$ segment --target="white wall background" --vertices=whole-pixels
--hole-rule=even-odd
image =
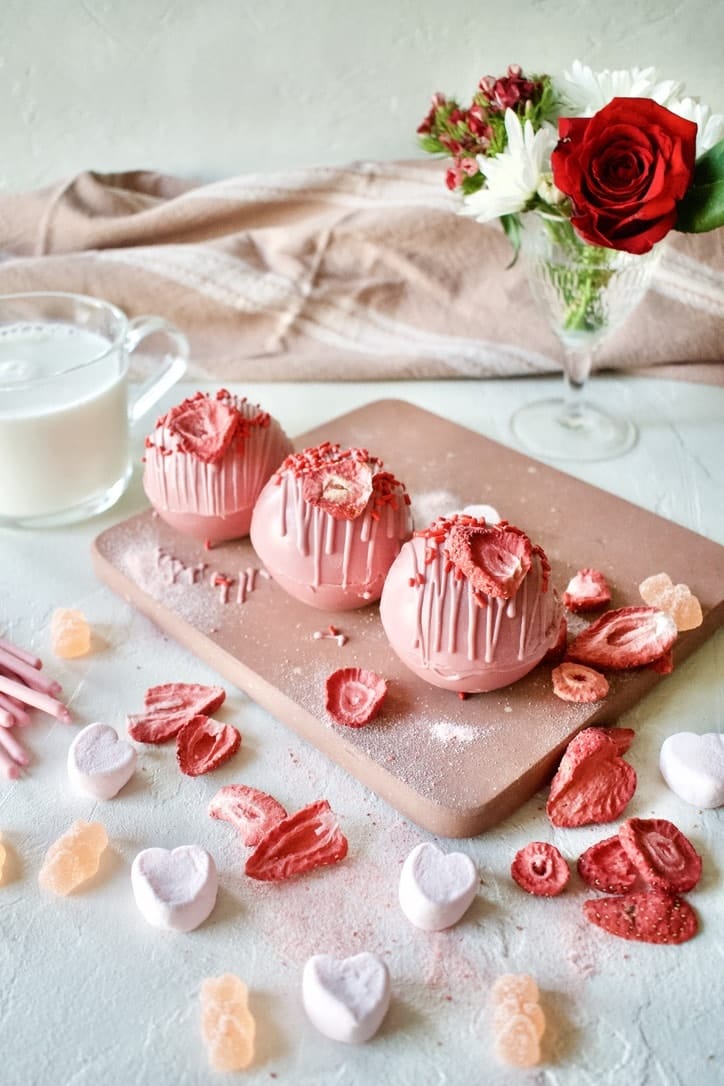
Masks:
[[[720,111],[724,109],[722,70],[724,7],[722,0],[297,0],[2,0],[0,7],[0,188],[19,189],[38,186],[87,168],[103,171],[148,168],[204,179],[306,164],[330,164],[369,158],[403,158],[418,155],[415,130],[435,89],[468,99],[482,74],[501,74],[511,61],[531,70],[558,74],[577,56],[597,68],[656,64],[664,77],[684,79],[688,90]]]

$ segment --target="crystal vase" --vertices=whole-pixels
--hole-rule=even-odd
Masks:
[[[630,449],[638,435],[632,420],[610,414],[585,397],[595,351],[609,334],[620,327],[640,302],[646,292],[660,253],[658,246],[645,255],[635,255],[613,249],[591,246],[580,239],[566,218],[531,213],[525,216],[521,237],[521,254],[533,298],[565,348],[563,396],[531,403],[520,409],[511,420],[512,431],[527,450],[548,459],[599,460],[615,457]]]

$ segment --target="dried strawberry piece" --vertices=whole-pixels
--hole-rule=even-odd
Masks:
[[[563,604],[569,610],[576,613],[595,609],[609,603],[611,599],[611,591],[604,576],[600,571],[590,568],[585,568],[578,571],[569,582],[563,596]]]
[[[619,838],[622,846],[630,859],[649,886],[658,891],[677,894],[691,890],[699,881],[702,869],[702,859],[686,836],[670,821],[663,819],[642,819],[632,818],[623,823],[619,830]]]
[[[446,541],[446,552],[456,569],[467,578],[476,593],[507,599],[514,596],[523,580],[531,568],[533,549],[530,539],[518,528],[503,522],[501,524],[480,526],[458,523],[451,528]]]
[[[358,668],[343,668],[334,672],[326,679],[326,710],[334,719],[337,724],[358,728],[367,724],[378,714],[387,692],[387,685],[384,679],[372,671]]]
[[[653,891],[630,893],[619,897],[594,899],[583,903],[584,914],[590,922],[611,934],[625,939],[657,944],[678,944],[690,940],[699,931],[696,913],[685,900],[670,894]]]
[[[628,856],[617,834],[595,844],[582,853],[577,862],[578,872],[583,881],[592,888],[606,893],[617,894],[627,893],[633,889],[639,879],[639,872]]]
[[[191,776],[202,775],[218,767],[234,755],[241,745],[241,736],[237,729],[227,724],[216,721],[203,714],[199,714],[184,724],[177,736],[177,760],[182,773]]]
[[[237,829],[245,846],[255,847],[271,828],[287,816],[285,808],[273,797],[264,791],[242,784],[233,784],[221,788],[211,800],[208,810],[210,816],[230,823]]]
[[[570,877],[570,871],[567,863],[557,848],[551,844],[545,842],[533,841],[517,852],[511,865],[511,876],[524,890],[537,896],[555,896],[563,890]]]
[[[635,737],[635,731],[629,728],[613,727],[605,729],[605,733],[615,744],[619,755],[625,754],[630,748]]]
[[[672,646],[677,636],[676,624],[668,614],[656,608],[644,606],[632,606],[606,612],[590,626],[576,637],[568,649],[568,658],[595,667],[623,669],[646,665],[665,654]]]
[[[320,508],[336,519],[352,520],[360,516],[365,509],[373,492],[373,476],[370,464],[352,457],[345,459],[334,460],[310,471],[305,475],[302,485],[302,495],[305,501]]]
[[[347,838],[342,834],[335,816],[326,800],[319,800],[280,821],[269,830],[246,861],[245,873],[255,879],[265,881],[283,880],[309,871],[320,866],[337,863],[346,856],[348,849]]]
[[[185,723],[198,714],[210,714],[216,711],[225,700],[226,692],[222,687],[179,682],[162,684],[148,688],[144,700],[146,712],[128,716],[128,733],[131,738],[139,742],[158,744],[168,741],[176,736]]]
[[[591,703],[605,698],[609,690],[609,683],[602,674],[584,665],[571,662],[563,662],[552,671],[553,688],[555,695],[565,701],[579,703]]]
[[[649,666],[651,670],[659,674],[665,675],[673,673],[674,665],[673,652],[671,649],[652,662]]]
[[[546,810],[552,824],[559,827],[575,827],[592,823],[603,823],[612,821],[619,817],[634,793],[637,781],[635,769],[621,758],[615,733],[618,729],[608,731],[592,727],[583,730],[570,741],[551,784]]]
[[[567,641],[568,625],[565,616],[562,616],[557,639],[555,643],[546,653],[541,662],[544,665],[556,665],[562,661],[567,649]]]
[[[237,409],[222,401],[201,394],[190,398],[177,405],[168,412],[164,421],[167,428],[177,437],[179,450],[192,454],[205,463],[214,463],[222,458],[233,441],[241,416]]]

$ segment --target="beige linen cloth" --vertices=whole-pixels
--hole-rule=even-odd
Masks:
[[[520,265],[508,269],[511,251],[498,225],[482,226],[456,215],[457,199],[443,185],[443,164],[429,160],[368,163],[243,176],[199,185],[151,172],[112,174],[84,173],[62,184],[34,192],[0,195],[0,294],[32,290],[64,290],[94,295],[114,302],[132,316],[153,312],[176,322],[190,337],[192,353],[190,376],[215,380],[313,380],[514,376],[557,370],[561,349],[531,300]],[[671,234],[649,295],[626,325],[603,346],[596,366],[628,369],[656,366],[656,372],[687,377],[724,382],[724,229],[696,237]]]

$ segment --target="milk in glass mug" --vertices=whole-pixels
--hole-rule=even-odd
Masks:
[[[143,316],[130,321],[120,309],[106,301],[74,294],[41,292],[0,296],[0,526],[47,527],[80,521],[112,506],[125,490],[132,472],[130,429],[185,372],[189,344],[181,331],[161,318]],[[158,334],[169,346],[153,376],[131,393],[127,379],[129,356],[143,340]]]

